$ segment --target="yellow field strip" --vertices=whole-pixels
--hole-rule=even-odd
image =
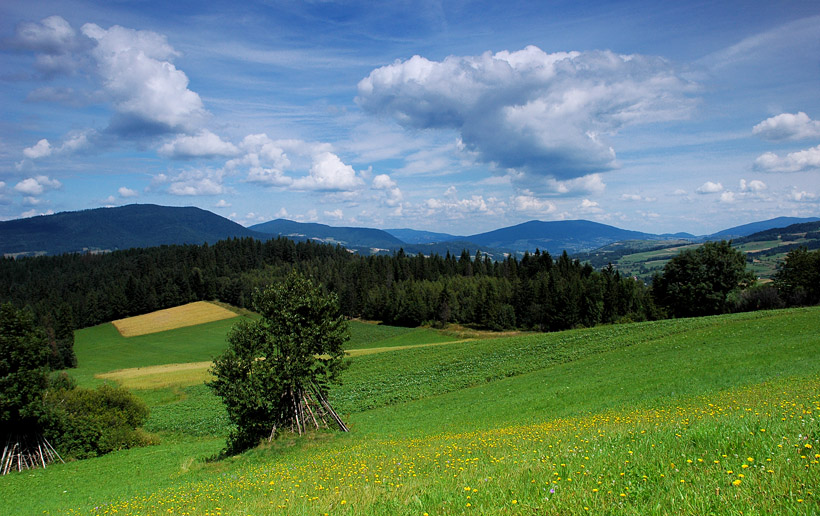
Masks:
[[[212,362],[181,363],[123,369],[98,374],[94,377],[106,380],[113,380],[130,389],[152,389],[174,387],[184,387],[202,384],[212,378],[209,372]],[[349,356],[359,356],[405,349],[437,346],[471,341],[475,339],[463,339],[465,340],[436,343],[364,349],[347,350]]]
[[[143,335],[207,323],[239,316],[237,313],[212,303],[200,301],[176,307],[157,311],[148,314],[112,321],[114,325],[123,337],[129,337]]]

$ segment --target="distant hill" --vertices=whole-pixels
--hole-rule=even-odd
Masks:
[[[303,223],[282,219],[278,219],[252,226],[248,229],[261,233],[286,237],[297,240],[315,240],[327,243],[338,244],[351,249],[397,249],[402,246],[404,242],[383,230],[367,228],[347,227],[336,227],[315,223]]]
[[[793,217],[778,217],[772,219],[750,223],[726,229],[708,236],[708,239],[728,239],[734,237],[741,237],[748,236],[763,231],[775,228],[783,228],[795,224],[820,221],[818,217],[799,218]]]
[[[427,244],[451,241],[459,240],[463,239],[463,237],[442,233],[415,230],[407,228],[401,229],[389,229],[383,230],[407,244]]]
[[[616,227],[584,220],[572,220],[570,221],[532,221],[509,227],[466,237],[464,239],[486,247],[510,249],[517,251],[533,251],[537,248],[558,255],[565,250],[569,253],[576,253],[598,248],[622,240],[661,240],[669,236],[659,235],[621,229]]]
[[[194,207],[170,207],[147,204],[135,204],[118,207],[93,209],[0,222],[0,253],[7,255],[55,254],[90,251],[104,251],[174,244],[193,244],[212,243],[232,237],[253,237],[267,240],[269,236],[256,233],[238,224],[211,212]]]

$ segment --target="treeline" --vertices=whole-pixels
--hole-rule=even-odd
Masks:
[[[219,300],[240,307],[249,307],[254,289],[285,277],[292,269],[313,278],[338,295],[343,314],[407,326],[454,323],[473,325],[496,330],[517,329],[550,331],[624,321],[635,321],[814,303],[820,302],[820,252],[802,248],[791,251],[772,285],[741,290],[754,283],[745,267],[745,257],[727,242],[709,243],[674,257],[650,286],[621,274],[611,266],[598,270],[564,254],[554,259],[547,251],[495,261],[483,254],[409,255],[401,251],[391,255],[362,257],[337,246],[279,238],[263,242],[250,238],[225,240],[213,245],[177,245],[115,252],[101,255],[75,255],[0,260],[0,301],[31,308],[48,332],[52,347],[53,365],[71,367],[71,330],[199,300]]]
[[[427,322],[473,324],[495,329],[515,328],[556,330],[624,320],[642,320],[656,316],[648,288],[631,278],[623,277],[611,267],[599,272],[563,254],[556,260],[545,251],[496,262],[481,254],[410,256],[401,251],[391,256],[361,257],[336,246],[278,238],[264,242],[248,238],[222,241],[214,245],[180,245],[121,251],[99,255],[74,255],[0,260],[0,300],[31,308],[52,329],[59,317],[60,327],[71,326],[78,328],[200,300],[219,300],[241,307],[249,306],[253,289],[285,276],[292,269],[315,278],[338,295],[345,315],[411,326]]]

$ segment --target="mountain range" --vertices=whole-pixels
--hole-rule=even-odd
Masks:
[[[465,248],[473,254],[477,249],[499,259],[508,253],[521,253],[538,249],[554,254],[583,252],[623,240],[662,240],[681,239],[695,241],[740,237],[760,231],[793,224],[820,220],[816,217],[808,218],[780,217],[729,228],[708,236],[695,236],[687,233],[655,234],[627,230],[587,220],[555,221],[532,221],[479,234],[464,236],[413,230],[409,228],[385,230],[357,227],[340,227],[278,219],[247,228],[209,211],[193,207],[170,207],[146,204],[135,204],[119,207],[93,209],[0,222],[0,253],[11,256],[105,251],[173,244],[192,244],[213,243],[231,237],[249,237],[264,240],[281,236],[297,240],[311,240],[337,244],[362,254],[391,253],[403,248],[408,254],[459,253]]]

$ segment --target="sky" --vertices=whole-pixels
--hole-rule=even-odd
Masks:
[[[816,1],[669,2],[661,1],[417,1],[413,2],[305,1],[5,1],[0,4],[0,220],[134,203],[201,207],[247,226],[279,218],[341,226],[404,228],[470,235],[527,221],[585,219],[650,233],[687,232],[700,235],[776,216],[820,216],[820,4]]]

